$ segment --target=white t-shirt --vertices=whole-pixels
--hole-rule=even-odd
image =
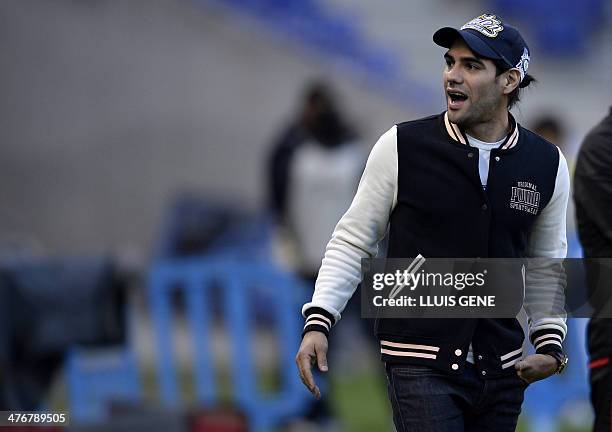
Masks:
[[[316,274],[320,267],[327,243],[337,223],[351,203],[356,190],[364,159],[358,146],[350,143],[333,148],[326,148],[314,142],[307,142],[297,150],[292,162],[289,179],[290,191],[288,202],[288,209],[291,231],[296,250],[297,270],[307,274]]]
[[[483,189],[486,189],[487,182],[488,178],[488,174],[490,157],[490,152],[491,150],[499,147],[505,141],[506,137],[505,137],[498,141],[493,143],[484,142],[477,139],[468,135],[467,136],[470,145],[478,149],[479,151],[479,171],[481,182]]]

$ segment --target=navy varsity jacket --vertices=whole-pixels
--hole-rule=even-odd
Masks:
[[[535,257],[564,258],[567,250],[565,226],[566,207],[569,194],[569,176],[566,161],[558,148],[517,124],[510,114],[512,131],[498,148],[491,150],[487,186],[484,190],[479,179],[478,150],[471,146],[465,133],[442,114],[396,125],[382,136],[372,150],[353,202],[336,227],[326,250],[318,276],[312,301],[304,305],[302,312],[306,319],[304,332],[315,330],[327,333],[340,318],[340,314],[361,280],[361,259],[376,256],[378,242],[389,228],[388,258],[411,258],[420,254],[427,258],[455,257],[510,258]],[[380,319],[375,323],[383,361],[427,365],[456,375],[464,370],[470,343],[475,365],[481,375],[487,378],[515,372],[512,366],[522,357],[523,331],[517,319]],[[537,267],[527,266],[526,283],[535,283],[535,289],[527,290],[524,306],[529,318],[529,337],[539,354],[561,349],[567,329],[564,316],[540,316],[530,313],[530,292],[540,296],[557,287],[538,286]],[[517,189],[538,197],[525,205],[517,196]]]

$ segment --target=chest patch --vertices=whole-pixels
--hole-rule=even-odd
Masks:
[[[520,211],[523,211],[532,214],[537,215],[538,213],[540,201],[540,192],[537,191],[537,186],[529,182],[519,181],[516,185],[511,187],[511,195],[509,204],[510,208]]]

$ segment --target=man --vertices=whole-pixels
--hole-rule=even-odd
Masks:
[[[323,82],[316,81],[307,86],[297,118],[282,133],[272,148],[268,163],[268,173],[269,207],[288,247],[295,257],[292,267],[302,278],[314,283],[320,264],[320,257],[329,239],[329,234],[350,203],[355,191],[364,162],[364,158],[360,150],[354,133],[341,114],[341,110],[331,86]]]
[[[612,319],[597,317],[602,311],[602,307],[610,302],[610,284],[612,280],[612,273],[609,265],[600,265],[597,258],[612,258],[612,107],[610,113],[586,137],[579,152],[574,178],[574,193],[578,231],[585,258],[588,258],[586,268],[590,302],[595,312],[588,326],[588,346],[590,358],[590,373],[591,399],[595,414],[594,432],[612,431],[612,371],[611,367],[612,349]]]
[[[350,203],[358,182],[360,172],[363,168],[364,158],[360,150],[353,130],[345,119],[332,87],[327,82],[313,81],[306,86],[296,118],[284,129],[272,147],[268,163],[268,197],[269,207],[276,223],[283,262],[310,285],[316,280],[321,254],[337,221]],[[328,427],[332,422],[328,400],[324,398],[311,402],[304,420]]]
[[[361,279],[360,259],[375,256],[377,244],[389,225],[388,257],[475,257],[508,258],[533,257],[563,258],[566,254],[565,215],[570,185],[567,165],[558,148],[518,125],[508,111],[518,100],[520,90],[534,80],[527,73],[530,51],[518,31],[493,15],[484,14],[459,29],[443,28],[434,33],[434,42],[446,48],[443,82],[447,100],[446,113],[392,126],[374,145],[352,204],[336,227],[320,268],[312,301],[302,307],[306,322],[301,346],[296,358],[303,382],[317,398],[321,395],[310,370],[315,362],[321,371],[327,371],[327,336]],[[387,373],[389,394],[397,431],[514,431],[527,384],[559,372],[568,360],[562,353],[562,343],[567,330],[564,317],[530,316],[529,335],[537,353],[522,359],[523,331],[517,319],[378,319],[376,328]],[[540,194],[533,208],[514,204],[513,188]],[[536,270],[528,268],[526,277],[528,285]],[[526,299],[525,307],[529,315],[531,308]]]

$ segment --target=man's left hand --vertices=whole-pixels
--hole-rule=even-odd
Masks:
[[[544,354],[534,354],[528,356],[515,364],[515,368],[519,377],[528,383],[532,383],[539,380],[547,378],[552,375],[557,371],[558,365],[557,360],[552,356]]]

